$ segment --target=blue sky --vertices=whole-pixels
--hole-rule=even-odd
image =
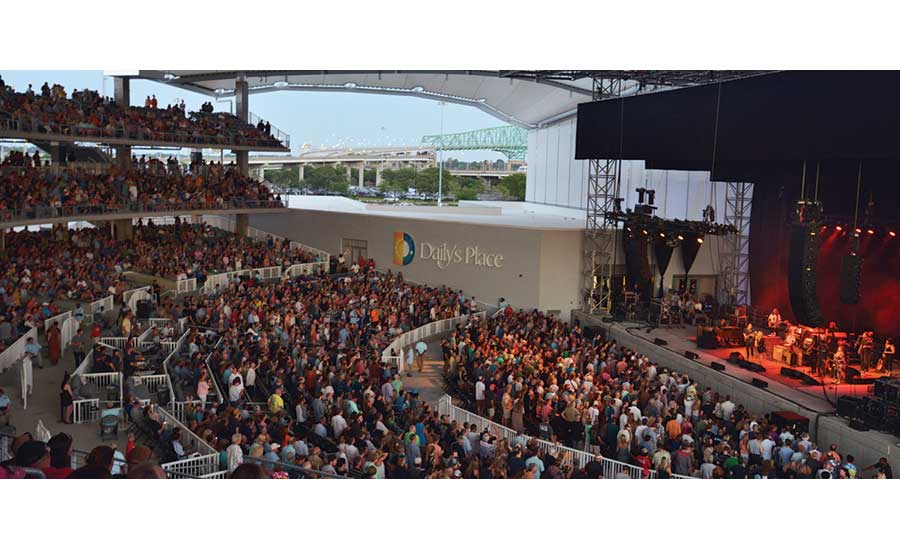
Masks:
[[[332,92],[279,91],[270,93],[251,95],[250,110],[290,135],[294,149],[306,142],[314,146],[392,146],[417,144],[422,135],[440,133],[440,108],[435,101],[410,97]],[[103,71],[0,71],[5,81],[19,90],[24,90],[30,82],[37,91],[44,82],[63,84],[69,94],[75,88],[103,89],[105,95],[114,95],[112,78],[104,76]],[[133,80],[131,88],[132,104],[142,104],[146,95],[155,94],[161,106],[179,99],[184,99],[189,110],[195,109],[210,97],[146,80]],[[444,106],[444,131],[448,133],[498,126],[504,122],[476,108],[452,104]],[[505,157],[491,151],[454,153],[450,156],[470,161]],[[216,110],[229,110],[228,101],[216,104]]]

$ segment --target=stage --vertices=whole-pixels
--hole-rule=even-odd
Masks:
[[[784,363],[770,359],[771,351],[765,354],[757,354],[746,359],[763,367],[765,372],[755,372],[744,369],[727,361],[734,351],[746,356],[746,347],[722,347],[715,349],[699,349],[696,344],[696,326],[686,326],[682,328],[674,327],[654,328],[649,333],[645,330],[633,329],[629,331],[651,341],[659,338],[666,340],[668,349],[681,353],[690,351],[698,355],[696,361],[708,365],[713,361],[724,364],[729,371],[734,369],[767,381],[773,381],[813,397],[827,400],[833,405],[839,397],[846,395],[860,397],[872,393],[874,381],[886,374],[874,372],[865,373],[854,383],[836,383],[834,378],[829,376],[822,377],[813,373],[811,368],[799,366],[790,367]],[[811,385],[798,379],[782,375],[782,367],[787,367],[804,374],[818,382],[818,385]],[[859,364],[850,364],[855,368],[859,368]]]

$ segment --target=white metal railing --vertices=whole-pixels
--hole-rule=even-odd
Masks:
[[[121,377],[121,373],[117,372],[108,372],[104,373],[85,373],[80,375],[82,379],[92,382],[99,387],[107,387],[117,385],[120,383]]]
[[[99,420],[100,414],[100,402],[99,398],[93,398],[89,399],[77,399],[73,401],[73,424],[80,424]]]
[[[58,322],[61,327],[65,320],[74,317],[74,313],[70,310],[49,318],[44,321],[44,328],[45,332],[50,329],[54,322]]]
[[[211,453],[198,456],[190,457],[160,465],[165,471],[176,474],[184,474],[194,477],[220,477],[220,473],[224,473],[221,477],[227,477],[227,471],[221,471],[219,468],[219,453]],[[185,433],[186,429],[184,429],[183,434]]]
[[[487,429],[497,432],[502,437],[511,442],[518,434],[514,430],[453,405],[449,395],[443,395],[438,402],[438,414],[447,415],[451,421],[462,422],[475,426],[476,431]],[[528,436],[524,436],[527,442],[535,442],[540,449],[546,453],[553,452],[560,456],[565,453],[571,453],[574,465],[579,468],[584,468],[590,461],[594,460],[596,455],[583,451],[563,446],[558,443],[553,443]],[[646,477],[641,467],[620,462],[602,457],[603,478],[613,479],[622,474],[626,475],[630,478],[639,479],[647,477],[656,478],[656,472],[651,469]]]
[[[173,416],[182,422],[187,422],[187,411],[191,408],[201,404],[201,400],[191,400],[189,401],[170,401],[169,408]]]
[[[189,278],[189,279],[176,280],[176,294],[180,295],[186,293],[195,292],[197,289],[197,278]]]
[[[242,276],[255,276],[262,280],[280,279],[282,272],[281,266],[272,266],[274,267],[257,268],[253,268],[209,275],[200,291],[206,294],[210,294],[215,291],[217,285],[222,288],[231,284],[236,281]]]
[[[318,273],[320,269],[328,270],[328,263],[319,261],[321,262],[315,262],[299,264],[295,264],[290,266],[284,270],[284,274],[291,278],[302,276],[314,275]]]
[[[83,374],[87,374],[89,370],[93,363],[93,349],[91,349],[79,365],[71,375],[71,378],[74,378]]]
[[[155,375],[149,375],[133,376],[133,378],[135,385],[142,385],[147,388],[148,392],[152,394],[156,392],[160,386],[170,383],[166,374],[157,374]]]
[[[0,354],[0,373],[11,367],[25,355],[25,348],[28,338],[34,338],[36,342],[38,335],[37,327],[33,327],[14,342]]]
[[[467,322],[472,317],[485,318],[486,313],[482,311],[471,315],[464,315],[432,322],[403,333],[394,339],[382,352],[382,361],[396,367],[398,372],[404,372],[403,349],[416,343],[421,340],[428,338],[437,334],[451,331],[458,324]]]
[[[125,350],[129,337],[102,337],[99,341],[100,343],[115,349],[120,350]]]
[[[114,305],[114,295],[110,295],[106,297],[89,303],[86,309],[86,313],[93,315],[99,314],[102,306],[104,312],[108,312],[113,311]]]
[[[159,412],[171,426],[180,428],[182,432],[182,444],[186,449],[190,449],[191,452],[197,452],[203,455],[214,454],[218,452],[208,443],[193,432],[169,411],[162,407],[156,405],[155,410]]]

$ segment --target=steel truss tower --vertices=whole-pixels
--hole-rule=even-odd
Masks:
[[[609,314],[612,309],[612,298],[614,291],[612,283],[616,252],[616,232],[618,222],[606,218],[606,213],[614,210],[615,200],[619,197],[621,160],[603,159],[590,159],[589,164],[589,176],[586,206],[586,229],[583,250],[583,311],[593,314]],[[622,89],[622,80],[594,78],[593,83],[593,101],[620,96]]]
[[[749,277],[749,245],[750,219],[753,188],[753,183],[744,183],[726,182],[725,210],[724,223],[731,224],[737,229],[737,233],[719,237],[719,250],[722,263],[719,288],[719,303],[733,305],[749,305],[750,298]]]

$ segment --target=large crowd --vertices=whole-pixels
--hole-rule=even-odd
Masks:
[[[5,159],[6,165],[18,168],[0,172],[0,210],[39,209],[58,209],[68,207],[79,207],[100,213],[112,209],[128,207],[133,210],[146,211],[170,210],[179,205],[190,204],[192,208],[217,208],[251,206],[264,201],[270,207],[277,198],[265,185],[251,178],[241,176],[234,165],[225,166],[214,163],[202,166],[202,170],[182,170],[179,166],[166,165],[157,160],[135,159],[130,168],[124,169],[114,166],[61,168],[41,166],[38,154],[31,156],[13,152]],[[51,211],[39,217],[52,217],[63,214]]]
[[[152,221],[135,226],[132,240],[115,240],[109,236],[109,231],[102,228],[67,230],[63,233],[21,231],[7,233],[5,250],[0,255],[0,316],[0,345],[8,345],[25,331],[59,312],[58,302],[72,302],[76,308],[109,295],[119,296],[129,288],[123,273],[130,271],[171,279],[197,278],[199,288],[210,274],[253,268],[279,266],[285,267],[315,260],[310,254],[300,249],[291,249],[287,241],[256,241],[204,224],[188,224],[176,219],[176,224],[154,225]]]
[[[36,92],[30,84],[24,92],[18,92],[0,79],[0,123],[12,124],[15,129],[27,132],[60,134],[88,138],[125,138],[142,141],[160,141],[193,144],[245,145],[267,147],[283,147],[282,143],[272,136],[269,128],[252,125],[229,113],[210,112],[206,109],[188,113],[183,102],[159,108],[155,96],[146,98],[144,107],[121,106],[112,98],[104,97],[96,91],[86,89],[73,91],[70,98],[63,86],[45,82]]]

